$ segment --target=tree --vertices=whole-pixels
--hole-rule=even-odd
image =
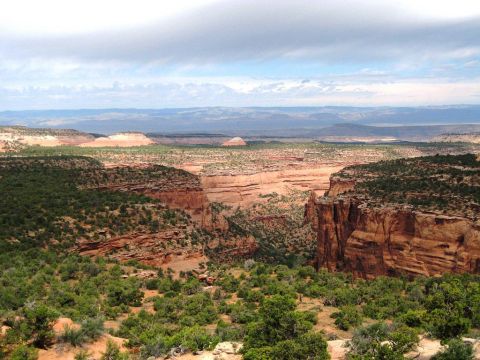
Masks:
[[[26,308],[24,312],[26,322],[32,334],[33,344],[37,347],[41,348],[45,348],[52,343],[54,338],[54,334],[52,328],[54,320],[58,317],[58,313],[54,310],[50,308],[45,305],[35,305],[35,306]]]
[[[244,343],[244,359],[249,360],[319,360],[328,359],[328,355],[326,351],[327,344],[320,334],[308,332],[312,329],[314,319],[309,313],[303,312],[295,311],[295,301],[289,296],[274,295],[270,298],[266,298],[263,302],[259,310],[259,321],[249,324],[247,328],[247,332]]]

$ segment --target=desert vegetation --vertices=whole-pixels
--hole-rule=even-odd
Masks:
[[[16,155],[29,156],[49,156],[64,155],[89,156],[105,163],[126,164],[141,164],[150,163],[168,166],[178,166],[184,164],[201,164],[201,174],[209,175],[250,173],[267,170],[283,169],[293,162],[301,161],[300,165],[311,166],[317,164],[354,164],[417,156],[454,153],[474,152],[479,150],[479,144],[453,143],[421,143],[367,144],[322,143],[318,142],[297,143],[267,142],[265,143],[253,143],[243,147],[228,148],[211,145],[153,145],[124,148],[112,148],[108,147],[88,148],[66,145],[54,147],[28,146],[11,153]]]
[[[463,155],[435,155],[437,156],[393,160],[346,168],[338,176],[355,179],[356,183],[355,190],[358,194],[369,197],[372,206],[376,203],[404,204],[413,206],[419,209],[430,211],[440,211],[444,213],[474,218],[478,215],[480,200],[480,163],[475,154],[467,154]]]
[[[4,158],[0,162],[0,246],[0,320],[2,327],[0,338],[0,359],[36,359],[42,352],[61,346],[73,351],[77,359],[89,359],[89,345],[103,339],[121,339],[123,347],[108,340],[101,359],[149,359],[212,350],[218,343],[227,341],[236,344],[244,359],[259,360],[328,359],[327,340],[345,339],[348,359],[403,359],[425,337],[441,340],[445,346],[436,359],[473,359],[473,348],[462,341],[462,337],[478,338],[480,333],[480,279],[477,274],[446,275],[430,278],[378,277],[372,280],[356,279],[349,274],[317,271],[309,265],[315,242],[309,225],[303,222],[303,205],[308,193],[295,191],[287,195],[264,194],[258,204],[248,209],[232,209],[220,204],[212,204],[211,209],[215,216],[225,216],[229,226],[225,237],[254,236],[259,248],[248,258],[224,256],[221,246],[210,252],[210,262],[201,264],[200,270],[176,272],[144,265],[134,260],[120,262],[108,257],[80,256],[74,252],[76,242],[83,238],[104,241],[113,236],[136,231],[145,233],[189,223],[186,213],[166,208],[160,201],[139,194],[105,188],[105,184],[146,183],[159,178],[191,180],[188,173],[160,166],[133,170],[128,168],[104,169],[96,159],[69,156],[39,157]],[[396,162],[359,167],[367,180],[373,171],[397,174],[400,166],[444,178],[456,169],[463,172],[462,184],[475,183],[477,160],[470,157],[440,157],[416,160],[433,165],[420,167]],[[70,319],[70,323],[58,329],[59,319]],[[182,245],[191,246],[193,240]]]

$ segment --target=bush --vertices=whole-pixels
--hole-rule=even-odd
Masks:
[[[122,281],[118,280],[108,286],[107,293],[107,301],[110,306],[118,306],[122,305],[133,306],[140,306],[143,296],[143,292],[140,291],[138,285],[133,281]]]
[[[81,350],[75,355],[74,360],[90,360],[91,358],[90,354],[85,350]]]
[[[85,337],[89,341],[98,339],[104,332],[104,322],[102,318],[90,318],[83,320],[81,323],[81,330]]]
[[[35,349],[31,347],[24,345],[22,345],[18,347],[12,352],[10,359],[13,360],[36,360],[38,356],[38,351]]]
[[[59,338],[60,342],[68,343],[75,347],[80,346],[86,341],[86,340],[83,333],[82,333],[81,329],[75,329],[69,326],[66,326],[63,331]]]
[[[396,319],[397,321],[406,325],[410,327],[414,327],[418,328],[423,326],[425,322],[426,315],[426,311],[422,310],[408,310],[406,313],[402,314]]]
[[[103,353],[100,359],[101,360],[128,360],[129,358],[128,354],[124,353],[121,352],[118,346],[114,342],[110,341],[108,341],[105,353]]]
[[[447,342],[447,349],[433,356],[431,360],[473,360],[474,356],[473,349],[471,344],[467,344],[459,339],[455,339]]]
[[[395,327],[391,327],[384,323],[380,322],[356,330],[352,339],[349,344],[349,356],[353,359],[390,359],[394,360],[399,359],[403,359],[403,354],[411,350],[418,341],[418,335],[417,331],[406,326]]]
[[[354,327],[360,325],[362,322],[362,316],[356,307],[352,306],[342,306],[339,312],[335,312],[330,316],[335,319],[335,324],[339,329],[347,331],[353,326]]]
[[[145,284],[146,288],[149,290],[154,290],[158,289],[158,279],[148,279]]]
[[[317,345],[326,349],[326,344],[320,335],[309,333],[315,320],[314,316],[310,313],[295,311],[296,306],[294,300],[288,296],[275,295],[265,299],[259,309],[259,321],[248,324],[247,331],[244,342],[245,359],[253,359],[257,356],[262,359],[295,359],[293,354],[296,352],[297,359],[303,359],[302,355],[309,355],[303,350],[307,347],[312,354],[322,353],[321,348],[314,347]],[[318,359],[323,359],[323,355],[319,355]],[[283,354],[281,358],[277,357]],[[311,359],[317,359],[316,356]],[[314,344],[315,340],[318,344]]]
[[[87,319],[82,321],[80,329],[75,329],[67,325],[60,337],[61,342],[69,343],[75,347],[80,346],[84,343],[90,341],[95,340],[103,334],[104,330],[103,319],[99,318],[92,319]]]
[[[204,328],[197,326],[185,328],[175,335],[171,341],[173,346],[182,346],[191,351],[191,352],[195,352],[200,350],[204,350],[211,349],[218,343],[218,338],[214,336],[209,335]]]
[[[248,350],[244,353],[243,358],[245,360],[277,360],[273,358],[272,351],[273,349],[270,347],[263,347],[261,348],[253,348]]]
[[[445,339],[454,338],[466,333],[467,333],[471,326],[471,321],[463,316],[462,314],[457,311],[446,308],[439,308],[430,312],[427,317],[428,321],[427,328],[431,333],[434,336],[440,339]]]

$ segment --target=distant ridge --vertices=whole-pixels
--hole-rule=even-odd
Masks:
[[[159,109],[93,109],[8,111],[0,112],[0,125],[25,125],[31,127],[71,128],[86,132],[110,134],[125,131],[136,131],[166,135],[170,133],[179,134],[185,133],[196,134],[224,134],[229,137],[237,135],[244,137],[248,135],[291,136],[311,136],[317,130],[339,124],[349,124],[386,127],[397,126],[480,124],[480,105],[452,105],[450,106],[415,107],[342,107],[334,106],[312,107],[219,107]],[[453,128],[442,132],[458,131]]]

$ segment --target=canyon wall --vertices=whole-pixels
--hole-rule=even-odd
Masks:
[[[480,222],[461,217],[446,216],[441,214],[420,212],[408,206],[369,207],[367,200],[356,197],[354,193],[344,192],[352,189],[354,185],[351,181],[342,183],[342,179],[332,178],[332,184],[327,196],[319,197],[312,195],[306,206],[306,220],[311,222],[317,234],[317,250],[315,263],[318,268],[326,268],[332,271],[340,270],[352,272],[356,277],[371,278],[381,275],[397,275],[401,274],[430,276],[449,272],[458,273],[466,272],[473,273],[480,273]]]
[[[259,195],[275,192],[282,194],[288,193],[289,189],[318,191],[322,193],[329,188],[329,178],[331,174],[343,168],[345,166],[313,166],[310,168],[296,168],[281,170],[257,172],[252,174],[210,175],[201,175],[201,184],[210,202],[220,202],[234,207],[241,206],[249,206],[256,202],[261,201]]]

